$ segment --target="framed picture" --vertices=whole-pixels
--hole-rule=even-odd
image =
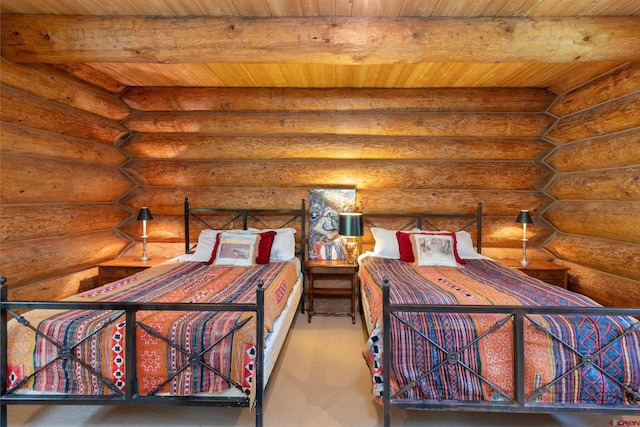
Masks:
[[[315,189],[310,191],[309,224],[309,259],[314,260],[318,259],[337,260],[345,260],[345,254],[343,246],[338,234],[339,216],[339,212],[352,212],[355,210],[356,198],[356,189]]]

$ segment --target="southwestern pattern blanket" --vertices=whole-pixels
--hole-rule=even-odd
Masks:
[[[210,312],[144,311],[138,313],[136,320],[142,326],[137,329],[137,385],[139,394],[166,393],[176,395],[189,395],[199,393],[219,393],[240,384],[245,394],[251,394],[251,389],[255,352],[255,319],[250,312]],[[124,319],[119,311],[61,310],[35,310],[24,315],[30,324],[42,333],[37,334],[15,321],[10,322],[8,336],[9,388],[16,387],[39,391],[86,395],[112,394],[123,391],[125,370],[123,364]],[[256,284],[261,279],[265,284],[265,333],[269,332],[275,319],[286,304],[287,298],[299,275],[293,263],[277,262],[251,267],[220,267],[197,262],[167,262],[132,276],[83,293],[68,299],[74,301],[110,301],[220,303],[254,303]],[[52,363],[61,346],[72,349],[76,358],[59,358]],[[190,356],[197,353],[203,362],[214,369],[203,369],[201,365],[190,365]],[[247,327],[237,327],[247,320]]]
[[[514,395],[513,360],[513,320],[505,320],[504,314],[399,312],[401,320],[392,318],[391,327],[393,353],[391,383],[392,395],[402,390],[400,398],[423,400],[503,401]],[[525,393],[540,402],[639,405],[640,377],[640,337],[637,319],[618,316],[554,315],[530,315],[524,329],[525,361]],[[390,279],[390,298],[392,304],[404,304],[572,306],[594,307],[598,305],[588,298],[565,290],[503,267],[488,259],[468,259],[463,267],[420,267],[398,260],[366,256],[361,261],[361,284],[365,298],[369,305],[372,329],[363,353],[373,375],[374,394],[378,400],[382,392],[382,362],[382,284],[385,277]],[[586,363],[578,354],[594,354],[595,364]],[[460,363],[446,363],[446,356],[454,353]],[[403,322],[414,325],[417,331],[406,327]],[[595,367],[605,365],[604,371]]]

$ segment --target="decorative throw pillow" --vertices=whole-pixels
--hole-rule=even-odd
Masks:
[[[258,248],[258,254],[256,257],[255,262],[258,264],[268,264],[270,261],[272,249],[276,235],[276,231],[265,231],[257,234],[260,236]]]
[[[220,232],[219,230],[215,230],[205,229],[200,232],[196,249],[190,260],[195,261],[203,262],[207,262],[211,258],[217,237]]]
[[[398,243],[401,260],[423,266],[428,265],[436,265],[457,266],[457,264],[466,264],[466,261],[460,258],[457,252],[457,243],[455,233],[445,232],[415,232],[411,233],[397,232],[396,235]]]
[[[283,261],[288,261],[294,258],[296,249],[295,244],[295,236],[296,230],[293,228],[287,227],[289,228],[269,229],[262,230],[250,227],[249,232],[267,232],[272,231],[276,232],[271,249],[270,258],[270,262]]]
[[[256,234],[243,234],[226,232],[222,232],[220,235],[216,253],[213,263],[217,266],[251,266],[256,264],[256,257],[258,253],[258,249],[260,240],[260,235]]]

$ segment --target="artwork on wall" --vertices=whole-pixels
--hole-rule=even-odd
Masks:
[[[338,235],[339,215],[340,212],[353,212],[355,208],[356,196],[356,189],[315,189],[310,191],[310,203],[309,228],[310,232],[309,251],[309,259],[313,260],[320,259],[328,259],[341,260],[345,259],[344,249]]]

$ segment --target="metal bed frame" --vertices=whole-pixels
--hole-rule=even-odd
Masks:
[[[188,357],[188,363],[171,374],[167,382],[179,375],[190,366],[198,366],[223,377],[236,387],[240,387],[204,361],[202,356],[216,345],[194,351],[187,351],[156,333],[151,328],[136,320],[136,313],[143,310],[164,311],[213,311],[256,312],[256,343],[264,342],[264,291],[262,281],[257,281],[256,304],[218,303],[198,303],[80,302],[53,301],[47,302],[8,301],[8,290],[5,277],[0,278],[0,426],[7,427],[7,404],[100,405],[177,405],[228,407],[250,407],[249,397],[181,396],[158,396],[161,385],[148,394],[142,396],[137,392],[136,365],[135,360],[136,350],[135,329],[141,327]],[[111,323],[125,315],[125,379],[123,392],[117,385],[94,370],[89,364],[75,356],[73,350],[102,329],[95,331],[80,341],[70,346],[59,345],[28,322],[19,312],[21,310],[63,309],[113,311]],[[68,395],[49,393],[27,394],[14,393],[20,385],[57,360],[72,360],[97,377],[100,382],[111,390],[113,394],[93,395]],[[7,388],[8,373],[7,326],[9,315],[41,337],[55,344],[58,351],[56,356],[33,374],[11,388]],[[258,216],[283,214],[293,216],[288,222],[298,219],[302,222],[302,235],[300,256],[304,256],[305,212],[305,201],[302,200],[301,210],[266,210],[189,208],[188,199],[185,199],[185,230],[186,252],[189,253],[189,217],[193,216],[204,222],[196,213],[207,213],[230,214],[234,217],[227,224],[239,217],[243,217],[243,228],[247,228],[247,217],[264,224]],[[256,345],[255,404],[255,426],[263,426],[264,380],[264,345]],[[224,335],[227,336],[244,325],[250,319],[246,319]],[[303,293],[300,300],[304,300],[304,275],[302,275]]]
[[[522,413],[580,412],[593,413],[631,413],[640,414],[640,390],[632,390],[620,383],[602,367],[597,365],[597,356],[626,335],[640,332],[639,320],[612,341],[588,354],[580,352],[538,323],[532,316],[539,315],[570,315],[627,316],[640,318],[640,308],[529,306],[473,306],[421,304],[393,304],[390,300],[390,288],[393,284],[385,277],[382,286],[383,296],[383,392],[382,397],[384,425],[391,426],[391,409],[446,410]],[[470,401],[418,400],[402,398],[409,386],[392,395],[390,375],[394,354],[391,342],[392,319],[422,338],[426,345],[434,346],[443,354],[442,361],[435,366],[425,367],[425,371],[412,381],[414,385],[445,364],[463,366],[502,397],[504,401]],[[548,403],[536,402],[537,398],[563,378],[582,366],[590,366],[597,369],[618,385],[622,393],[629,393],[639,405],[608,405],[586,404]],[[498,314],[503,317],[484,334],[454,351],[447,351],[432,340],[423,332],[403,319],[398,313],[455,313],[464,314],[475,313]],[[527,398],[525,391],[525,352],[524,327],[525,321],[531,322],[539,329],[575,353],[581,362],[540,387]],[[462,351],[477,345],[479,341],[507,322],[513,322],[513,364],[514,392],[511,396],[464,363],[459,356]],[[475,223],[477,252],[482,253],[482,205],[478,203],[476,215],[462,214],[445,215],[441,214],[365,214],[365,221],[378,217],[407,219],[421,228],[425,222],[433,229],[438,229],[428,218],[468,218],[472,220],[461,228],[463,229]]]

